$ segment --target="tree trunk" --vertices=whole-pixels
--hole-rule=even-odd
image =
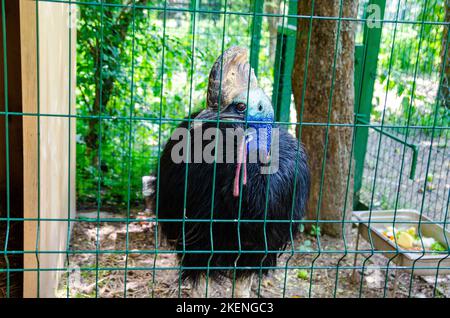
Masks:
[[[328,115],[332,124],[339,123],[349,124],[353,122],[354,101],[354,69],[355,23],[350,21],[342,21],[340,27],[340,33],[338,37],[339,20],[335,19],[313,19],[310,46],[309,59],[307,59],[308,36],[310,24],[310,18],[301,18],[298,22],[296,53],[292,82],[298,121],[310,123],[321,123],[317,126],[306,126],[297,132],[308,152],[312,178],[310,199],[307,214],[308,219],[335,220],[350,219],[352,210],[353,174],[350,165],[352,158],[351,146],[352,138],[352,127],[330,126],[327,134],[327,127],[323,124],[328,122]],[[341,1],[343,6],[342,17],[356,17],[357,0],[316,0],[312,9],[311,0],[299,1],[298,14],[309,16],[339,17]],[[343,235],[342,223],[320,223],[322,232],[335,236]],[[323,164],[325,167],[323,175],[323,184],[321,184]],[[309,67],[305,78],[305,66]],[[325,153],[327,159],[323,162]]]

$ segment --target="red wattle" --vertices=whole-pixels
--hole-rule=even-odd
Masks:
[[[240,172],[242,164],[243,163],[244,163],[243,180],[243,185],[246,185],[247,181],[246,156],[245,138],[244,138],[239,148],[238,147],[239,151],[237,158],[238,158],[238,162],[236,168],[233,190],[233,196],[235,197],[239,197],[240,190],[239,188]]]

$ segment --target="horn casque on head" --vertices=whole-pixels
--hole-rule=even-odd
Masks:
[[[252,67],[251,69],[248,59],[248,50],[241,47],[234,46],[226,50],[215,62],[210,72],[207,95],[207,106],[210,111],[218,112],[219,106],[219,97],[220,99],[220,109],[222,110],[231,103],[234,98],[243,92],[257,87],[257,80]]]

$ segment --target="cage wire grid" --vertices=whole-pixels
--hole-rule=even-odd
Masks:
[[[41,112],[38,98],[37,113],[13,112],[8,109],[8,63],[6,34],[13,31],[6,28],[5,0],[2,0],[2,19],[4,78],[4,109],[0,114],[5,119],[6,214],[0,217],[0,223],[6,225],[2,255],[4,262],[0,268],[6,282],[6,297],[10,297],[13,273],[36,271],[39,292],[39,274],[43,271],[58,271],[65,282],[65,297],[71,297],[71,276],[74,269],[95,275],[94,296],[99,298],[102,272],[119,272],[123,277],[123,298],[128,296],[127,282],[130,271],[145,271],[151,273],[151,292],[148,296],[156,297],[157,273],[161,271],[178,272],[176,296],[182,297],[183,283],[179,270],[203,269],[207,271],[205,296],[209,296],[210,270],[225,269],[232,271],[231,295],[235,295],[236,271],[249,269],[237,266],[221,268],[214,267],[186,268],[177,265],[161,266],[157,263],[158,256],[179,253],[203,253],[209,255],[231,252],[215,250],[213,242],[211,250],[187,250],[184,242],[185,226],[188,222],[208,222],[212,236],[212,226],[218,222],[235,222],[239,228],[242,223],[290,223],[290,246],[284,251],[268,249],[267,239],[265,251],[244,250],[238,237],[239,250],[233,251],[239,256],[246,253],[282,254],[287,256],[284,264],[273,267],[260,266],[252,269],[259,270],[255,293],[260,297],[263,280],[263,268],[282,273],[281,296],[285,297],[289,279],[288,271],[308,270],[308,296],[313,297],[314,275],[319,270],[335,270],[335,276],[329,279],[334,282],[332,296],[337,297],[342,271],[362,271],[362,275],[373,267],[369,262],[375,255],[390,254],[386,265],[376,265],[376,269],[385,270],[382,293],[387,298],[389,290],[389,271],[406,268],[393,263],[394,258],[402,252],[395,239],[396,251],[376,249],[372,238],[369,233],[369,245],[362,249],[356,249],[345,234],[341,237],[343,244],[330,249],[321,247],[322,236],[317,231],[313,236],[317,242],[316,250],[304,249],[298,239],[293,236],[293,227],[308,224],[318,227],[325,223],[340,223],[343,229],[360,221],[346,218],[345,210],[352,202],[345,202],[342,219],[330,220],[321,219],[321,206],[330,128],[339,127],[352,130],[351,152],[355,151],[357,128],[368,128],[370,132],[364,170],[362,193],[366,192],[366,201],[369,211],[369,226],[380,221],[371,218],[372,212],[380,208],[391,208],[396,211],[406,207],[417,208],[421,215],[431,216],[432,221],[401,221],[394,219],[392,226],[401,224],[421,226],[430,223],[441,225],[444,229],[448,228],[450,191],[448,185],[449,155],[447,144],[449,127],[439,110],[443,107],[440,98],[444,80],[444,67],[436,69],[434,65],[428,65],[426,70],[438,80],[437,98],[433,101],[432,122],[424,123],[415,121],[412,114],[418,80],[421,75],[420,64],[426,31],[435,27],[442,30],[449,27],[448,21],[436,21],[405,16],[402,6],[407,7],[408,1],[398,0],[391,15],[381,19],[383,32],[392,27],[392,34],[383,33],[382,37],[392,38],[387,49],[390,54],[387,71],[378,65],[378,72],[385,75],[387,83],[385,91],[381,91],[381,118],[367,122],[356,121],[347,123],[332,122],[333,103],[336,75],[336,66],[341,38],[341,28],[344,21],[362,26],[368,22],[363,9],[370,1],[359,1],[360,12],[357,17],[344,17],[342,0],[340,2],[339,15],[330,17],[294,14],[288,10],[289,3],[295,1],[281,0],[281,13],[268,13],[261,9],[261,1],[256,0],[244,5],[238,1],[220,1],[218,8],[201,7],[198,0],[176,3],[166,0],[151,4],[146,1],[84,1],[36,0],[36,14],[39,18],[39,3],[51,3],[73,7],[90,7],[97,11],[100,21],[98,38],[104,43],[108,10],[129,9],[132,17],[130,30],[126,31],[131,38],[130,64],[127,68],[129,91],[129,106],[117,115],[108,114],[102,105],[103,92],[100,96],[100,110],[96,113],[71,113],[61,114]],[[308,72],[311,32],[314,24],[323,21],[334,21],[338,28],[333,59],[332,79],[326,122],[303,122],[304,100],[300,102],[299,121],[277,120],[276,124],[298,130],[300,144],[303,127],[316,127],[326,129],[322,163],[311,163],[321,165],[320,196],[315,210],[316,218],[307,220],[272,220],[267,218],[268,191],[266,191],[266,211],[262,220],[246,220],[239,217],[235,220],[213,218],[213,207],[210,219],[162,219],[158,217],[159,182],[156,187],[156,204],[154,216],[142,218],[134,217],[133,182],[132,165],[137,161],[148,160],[142,167],[142,177],[152,168],[159,176],[161,150],[171,128],[187,120],[189,128],[197,120],[191,116],[198,101],[195,75],[198,50],[203,49],[202,39],[215,35],[207,30],[197,33],[201,25],[200,16],[206,19],[211,15],[218,16],[219,53],[223,53],[230,44],[228,20],[238,18],[249,23],[247,37],[251,58],[259,48],[255,42],[259,40],[257,19],[279,18],[282,34],[287,27],[289,19],[309,21],[305,76]],[[68,119],[69,135],[74,128],[70,119],[98,122],[98,160],[95,174],[97,179],[95,192],[96,218],[41,218],[39,188],[37,218],[11,217],[10,199],[9,154],[10,141],[8,119],[13,116],[38,118],[37,150],[40,151],[40,117],[54,117]],[[159,74],[160,88],[155,105],[157,111],[150,114],[136,112],[139,96],[135,71],[138,67],[138,28],[136,16],[144,12],[159,14],[161,48],[155,72]],[[124,166],[126,185],[126,215],[118,217],[102,217],[102,173],[104,123],[118,121],[126,123],[127,129],[123,131],[124,150],[120,158]],[[184,14],[191,23],[187,28],[191,34],[189,71],[187,77],[187,112],[179,111],[168,115],[165,109],[168,73],[166,59],[170,52],[168,32],[176,32],[176,27],[168,27],[170,14]],[[395,81],[393,56],[395,51],[396,37],[408,27],[418,27],[418,46],[410,51],[412,86],[405,120],[393,123],[388,117],[389,81]],[[180,251],[163,247],[159,237],[158,227],[154,225],[154,249],[131,249],[130,227],[143,222],[156,225],[160,222],[181,222],[183,226],[183,249]],[[39,245],[41,223],[58,221],[68,223],[66,248],[61,251],[41,251]],[[10,250],[9,245],[11,223],[37,221],[36,246],[34,250]],[[151,147],[156,154],[153,158],[133,156],[136,126],[141,123],[156,130],[156,142]],[[100,228],[103,223],[125,223],[125,249],[101,249]],[[95,250],[77,250],[72,248],[70,230],[78,223],[92,223],[95,227]],[[420,149],[418,186],[422,189],[416,197],[411,190],[408,197],[401,194],[411,168],[407,164],[412,158],[407,143],[418,144],[425,140]],[[41,268],[38,256],[43,254],[66,254],[67,262],[63,268]],[[36,255],[37,268],[18,268],[10,264],[10,257],[26,254]],[[76,254],[95,255],[95,266],[75,268],[70,260]],[[130,259],[135,253],[152,257],[152,264],[145,266],[132,266]],[[102,265],[101,257],[115,254],[125,256],[120,266]],[[434,195],[426,188],[432,181],[429,177],[430,171],[438,171],[443,177],[439,179]],[[101,43],[98,73],[101,92],[104,78],[104,47]],[[316,264],[318,258],[332,254],[341,256],[335,265]],[[290,264],[291,259],[298,255],[313,255],[309,265]],[[414,270],[421,269],[414,261],[409,274],[408,296],[415,296],[412,290]],[[350,192],[354,162],[349,160],[345,196]],[[362,264],[345,265],[341,263],[348,255],[363,258]],[[449,269],[439,263],[434,280],[433,296],[437,296],[439,269]],[[438,5],[438,1],[426,0],[423,6],[425,12]],[[215,160],[212,184],[212,203],[214,199],[216,179]],[[360,279],[358,297],[364,296],[364,280]],[[419,231],[423,249],[409,253],[425,256],[422,237]],[[241,210],[243,181],[241,176],[239,201]],[[377,202],[383,194],[390,194],[386,202]],[[448,31],[444,52],[448,62]],[[398,160],[392,160],[392,149],[397,149]],[[187,179],[184,185],[184,206],[186,207]],[[39,32],[37,32],[38,57],[37,62],[39,75]],[[71,92],[71,71],[69,67],[69,92]],[[219,129],[220,119],[211,121]],[[67,192],[75,191],[69,182]],[[72,48],[70,44],[68,55],[70,61]],[[307,77],[302,86],[305,94]],[[186,163],[186,176],[190,166]],[[68,174],[78,173],[69,169]],[[432,134],[424,136],[424,130]],[[245,128],[250,123],[245,119]],[[68,31],[69,40],[73,34]],[[70,17],[75,11],[69,10]],[[281,46],[285,39],[281,36]],[[69,105],[73,102],[69,95]],[[40,85],[38,76],[38,95]]]

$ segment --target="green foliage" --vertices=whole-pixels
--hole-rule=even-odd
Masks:
[[[425,23],[422,30],[422,23],[398,24],[394,43],[394,24],[385,24],[384,27],[378,65],[379,74],[374,99],[374,106],[372,112],[372,118],[376,121],[381,121],[384,112],[384,123],[403,126],[410,125],[433,127],[446,126],[450,125],[450,116],[449,109],[440,104],[437,94],[441,78],[442,58],[441,53],[444,48],[442,35],[444,26],[432,23]],[[423,2],[415,1],[410,1],[407,6],[401,6],[398,19],[416,21],[445,21],[445,0],[439,0],[430,1],[426,9]],[[396,5],[386,12],[389,18],[395,19]],[[435,135],[449,134],[447,130],[435,130]],[[421,131],[429,136],[432,131],[430,127]],[[406,129],[398,129],[398,133],[405,133]]]
[[[311,225],[310,234],[312,236],[321,236],[321,230],[320,226],[316,225],[312,224],[314,225]]]
[[[185,94],[163,94],[163,88],[168,92],[173,91],[174,77],[183,72],[185,77],[190,76],[185,70],[189,69],[191,52],[190,41],[186,38],[167,36],[164,40],[165,56],[164,70],[161,64],[162,59],[163,37],[162,27],[158,20],[147,11],[142,11],[134,16],[130,9],[104,8],[103,20],[99,7],[82,5],[78,31],[77,113],[88,118],[77,120],[77,191],[79,205],[90,205],[96,202],[98,195],[103,205],[118,208],[126,206],[129,198],[132,205],[139,200],[141,188],[141,176],[148,175],[155,166],[158,153],[158,123],[156,119],[160,117],[184,117],[185,106],[190,104]],[[173,125],[161,124],[167,132]],[[101,120],[90,118],[93,116],[104,116]],[[161,139],[162,143],[167,137],[163,135]],[[131,118],[143,118],[135,121]]]
[[[435,23],[425,23],[422,31],[422,25],[420,21],[434,22],[438,21],[443,22],[445,14],[445,0],[435,0],[429,1],[426,8],[423,1],[414,0],[400,6],[399,20],[418,21],[415,23],[397,24],[397,28],[394,48],[391,53],[393,36],[395,25],[391,24],[385,24],[382,40],[380,55],[380,68],[383,70],[388,70],[390,65],[392,69],[405,74],[411,73],[416,67],[417,52],[420,44],[420,58],[417,65],[418,73],[424,75],[428,75],[435,74],[441,63],[441,57],[443,26]],[[397,6],[395,5],[386,14],[388,19],[395,19]]]

